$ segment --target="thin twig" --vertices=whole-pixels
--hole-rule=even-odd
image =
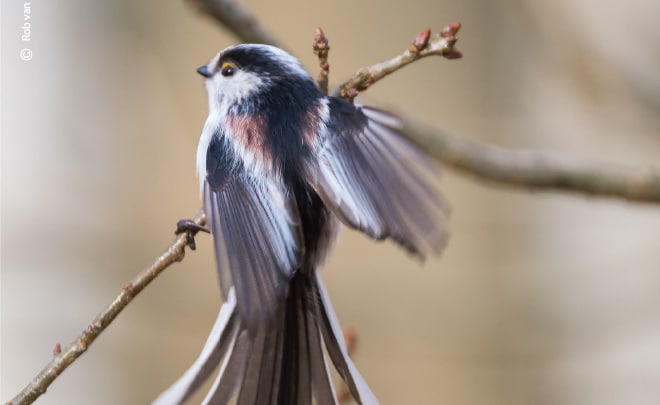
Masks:
[[[172,264],[183,260],[185,253],[185,248],[189,242],[186,234],[181,234],[153,264],[139,274],[129,283],[124,286],[119,294],[107,308],[96,316],[82,332],[69,344],[62,349],[58,342],[53,351],[54,357],[24,389],[6,405],[20,405],[29,404],[33,402],[46,391],[49,386],[64,370],[86,351],[94,341],[103,331],[132,300],[139,293],[164,270]],[[194,218],[194,222],[200,225],[205,225],[205,216],[201,210]]]
[[[317,84],[319,88],[324,95],[328,95],[329,66],[328,59],[328,54],[330,49],[329,42],[322,29],[319,26],[316,30],[313,46],[313,53],[318,56],[320,69],[317,79]]]
[[[370,66],[359,69],[350,79],[339,87],[338,96],[352,102],[359,92],[367,89],[377,81],[411,63],[428,56],[442,56],[449,59],[456,59],[461,57],[461,54],[454,46],[457,41],[457,34],[460,28],[460,23],[455,23],[447,26],[438,34],[431,38],[429,29],[424,30],[418,34],[413,42],[405,52],[390,59]]]

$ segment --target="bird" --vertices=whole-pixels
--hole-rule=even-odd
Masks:
[[[402,136],[402,120],[385,110],[359,105],[322,93],[297,59],[278,47],[260,44],[243,44],[227,47],[196,71],[205,79],[209,112],[199,140],[196,166],[207,224],[212,235],[220,287],[225,301],[204,347],[194,364],[153,402],[160,405],[185,403],[218,368],[217,376],[203,403],[222,404],[232,401],[239,404],[336,404],[337,398],[331,368],[342,378],[355,402],[375,405],[378,401],[348,355],[341,329],[319,272],[336,243],[342,226],[357,230],[376,240],[390,239],[420,260],[441,251],[449,238],[446,226],[450,208],[433,181],[439,173],[438,164]]]

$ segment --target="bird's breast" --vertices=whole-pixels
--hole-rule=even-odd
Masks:
[[[261,115],[250,116],[244,115],[231,115],[227,117],[226,124],[226,128],[231,135],[231,138],[242,146],[247,150],[253,150],[255,151],[263,148],[265,141],[265,133],[267,129],[267,125],[265,117]]]
[[[275,157],[272,150],[269,146],[267,140],[268,123],[266,117],[262,115],[229,115],[225,122],[224,134],[233,145],[238,157],[242,161],[249,167],[259,166],[264,169],[268,170],[273,168],[275,161]]]

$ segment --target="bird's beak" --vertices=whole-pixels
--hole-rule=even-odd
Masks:
[[[198,73],[206,78],[210,78],[211,76],[211,75],[208,69],[207,65],[202,65],[204,66],[200,66],[197,70],[197,74]]]

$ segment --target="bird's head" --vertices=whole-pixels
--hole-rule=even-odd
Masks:
[[[231,109],[238,110],[244,113],[259,105],[270,104],[278,104],[279,100],[294,98],[301,93],[308,93],[317,90],[311,77],[303,68],[298,60],[286,52],[274,46],[255,44],[243,44],[229,47],[218,53],[209,63],[198,68],[196,72],[205,77],[209,100],[210,110],[225,116]]]

